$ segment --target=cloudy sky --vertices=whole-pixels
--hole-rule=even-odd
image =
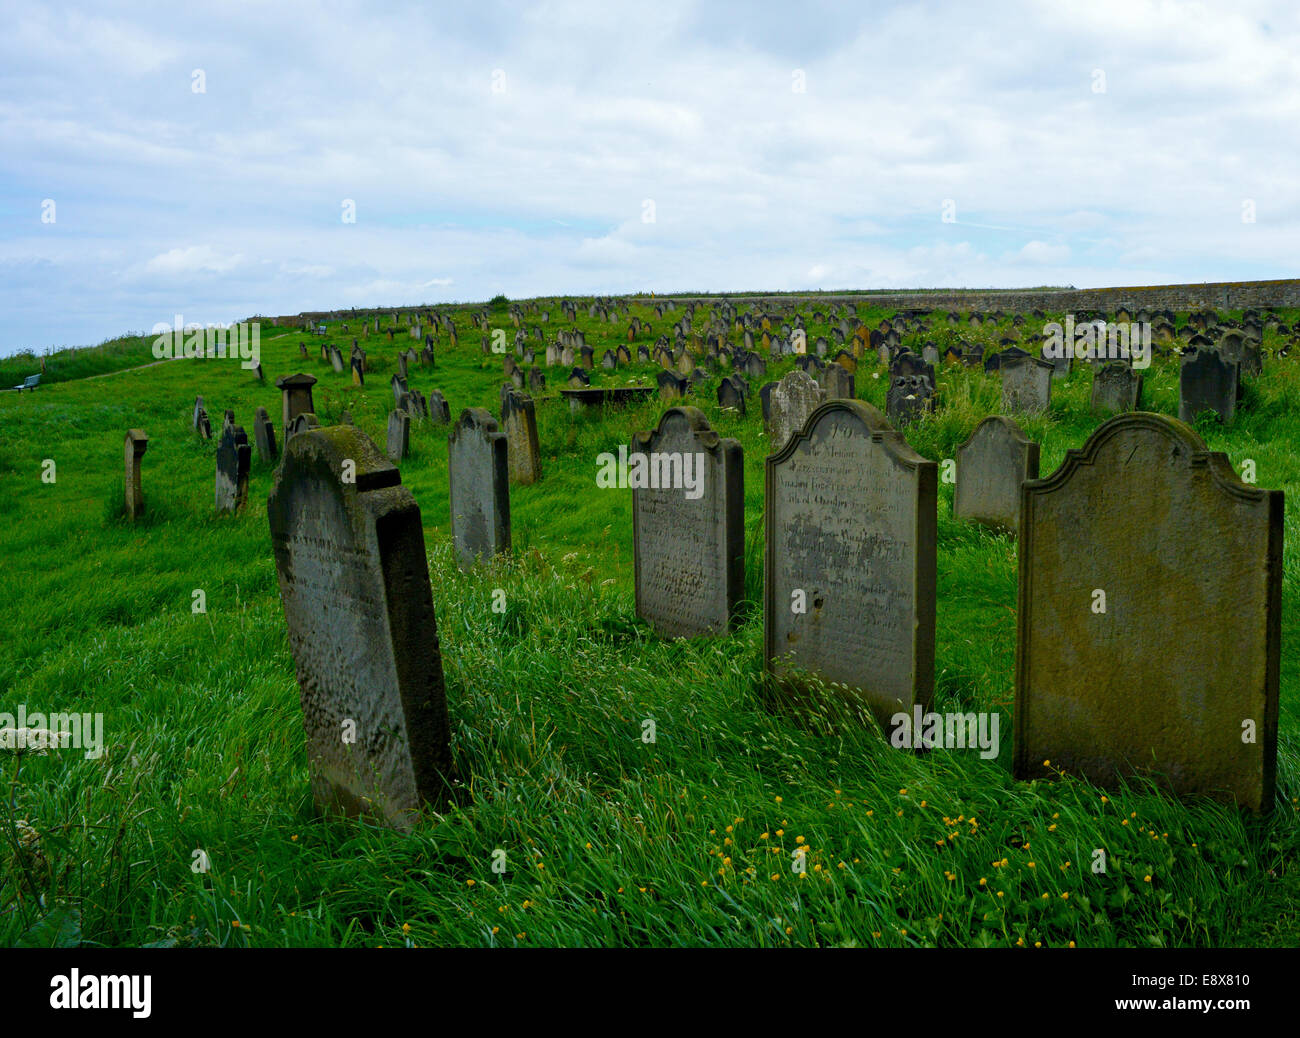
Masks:
[[[1300,12],[1292,0],[1204,4],[1116,0],[1000,4],[880,3],[557,2],[506,4],[224,2],[200,11],[168,3],[10,5],[0,47],[0,353],[88,343],[175,319],[206,322],[307,310],[557,294],[888,287],[1146,284],[1296,276],[1300,229]]]

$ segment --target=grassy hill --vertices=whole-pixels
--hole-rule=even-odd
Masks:
[[[413,454],[400,468],[423,513],[464,806],[405,837],[371,824],[313,817],[297,688],[277,587],[264,504],[273,473],[254,456],[249,505],[239,517],[213,516],[214,445],[190,429],[195,395],[204,396],[215,429],[226,407],[251,434],[255,407],[281,414],[274,377],[302,370],[316,375],[315,410],[326,425],[344,410],[382,447],[398,348],[419,345],[405,335],[362,338],[371,368],[363,389],[319,360],[321,338],[263,325],[264,385],[235,361],[174,361],[91,380],[53,378],[35,394],[0,394],[1,710],[103,712],[105,751],[97,760],[67,749],[44,756],[0,754],[0,944],[362,945],[1161,946],[1294,945],[1300,942],[1300,759],[1297,513],[1300,497],[1300,350],[1250,384],[1234,427],[1201,426],[1209,447],[1256,463],[1259,485],[1287,491],[1278,808],[1263,820],[1214,804],[1175,801],[1141,785],[1108,794],[1075,779],[1024,784],[1010,779],[1017,562],[1015,541],[951,518],[952,486],[940,485],[935,709],[1000,711],[1001,759],[941,750],[920,756],[891,749],[870,720],[825,692],[797,703],[772,701],[761,682],[763,463],[768,450],[756,394],[744,419],[716,408],[716,376],[690,401],[745,448],[746,622],[722,640],[661,641],[634,617],[630,491],[596,489],[596,456],[653,427],[666,404],[573,417],[560,399],[537,404],[544,479],[512,492],[514,556],[462,575],[450,550],[445,427],[412,426]],[[455,310],[460,348],[440,334],[436,370],[411,366],[410,385],[444,392],[454,416],[469,405],[500,411],[501,357],[482,355],[468,311]],[[908,430],[908,442],[925,457],[944,460],[1001,401],[997,379],[945,366],[939,375],[942,410]],[[1090,411],[1087,365],[1054,386],[1051,414],[1021,423],[1041,446],[1044,476],[1101,423]],[[142,475],[148,514],[134,526],[121,518],[123,433],[137,426],[149,435]],[[1177,361],[1160,361],[1145,373],[1144,409],[1177,415]],[[583,307],[576,323],[598,354],[624,341],[626,326],[589,320]],[[887,379],[868,357],[857,372],[857,395],[884,410]],[[654,383],[654,365],[606,373],[597,366],[592,384]],[[960,331],[991,346],[1011,325]],[[790,870],[796,847],[808,847],[803,878]],[[1094,849],[1107,850],[1107,873],[1091,873]],[[670,322],[634,305],[658,335]],[[944,347],[958,332],[944,326],[926,334]],[[863,304],[858,313],[872,326],[887,312]],[[494,588],[506,590],[507,612],[491,611]],[[656,743],[641,742],[643,720],[655,720]],[[361,323],[332,339],[346,352]],[[493,873],[496,851],[506,851],[507,873]],[[770,380],[794,365],[770,364]]]

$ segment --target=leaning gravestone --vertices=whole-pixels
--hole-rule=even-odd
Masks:
[[[1012,419],[1002,416],[992,416],[983,420],[956,452],[956,481],[953,509],[954,515],[1018,535],[1022,484],[1027,480],[1037,479],[1039,474],[1039,445],[1026,437],[1021,429]]]
[[[1094,376],[1091,397],[1091,410],[1101,413],[1123,413],[1140,409],[1142,382],[1142,375],[1123,362],[1110,362],[1097,370]]]
[[[508,478],[507,440],[488,411],[480,408],[467,408],[461,413],[448,438],[448,466],[452,531],[458,562],[463,569],[472,566],[478,557],[488,558],[510,550],[510,516]]]
[[[147,449],[148,439],[141,429],[129,429],[125,435],[124,448],[124,483],[125,515],[133,521],[144,513],[144,507],[141,480],[141,460]]]
[[[268,502],[268,514],[285,617],[299,685],[313,795],[318,810],[376,814],[395,827],[409,828],[423,804],[446,805],[452,768],[441,659],[419,508],[397,472],[365,435],[353,426],[308,429],[288,442]],[[351,461],[355,480],[340,477]]]
[[[1021,780],[1061,771],[1109,787],[1136,773],[1154,778],[1179,794],[1201,794],[1255,810],[1267,810],[1273,801],[1277,734],[1284,494],[1243,484],[1223,453],[1209,452],[1191,427],[1160,415],[1139,412],[1115,417],[1098,428],[1082,449],[1071,449],[1055,474],[1024,485],[1019,568],[1014,769]]]
[[[771,449],[773,453],[780,451],[792,436],[801,429],[807,419],[825,400],[825,392],[810,375],[798,368],[786,374],[770,391],[768,424]]]
[[[1002,378],[1002,402],[1004,410],[1017,413],[1036,414],[1048,411],[1050,400],[1053,366],[1051,362],[1027,355],[1021,357],[1009,350],[1001,355],[1000,370]]]
[[[681,406],[667,409],[655,430],[634,434],[629,451],[628,485],[633,485],[633,466],[643,466],[644,484],[633,487],[633,528],[636,612],[661,635],[675,637],[722,634],[733,625],[744,589],[743,458],[739,441],[720,438],[697,407]]]
[[[1184,353],[1180,363],[1180,388],[1179,419],[1191,424],[1199,413],[1207,411],[1215,413],[1223,423],[1230,424],[1235,416],[1240,376],[1238,363],[1226,360],[1218,351],[1211,348],[1198,348]]]
[[[399,409],[394,409],[389,416],[387,430],[387,456],[391,462],[397,463],[405,459],[409,451],[409,439],[410,417],[406,411]]]
[[[216,454],[215,493],[215,507],[218,513],[233,513],[241,510],[246,501],[251,463],[251,450],[246,433],[242,426],[224,423]]]
[[[502,428],[507,438],[508,471],[510,482],[521,485],[531,485],[541,477],[540,452],[536,425],[534,403],[530,396],[512,390],[502,394],[501,410],[502,414]]]
[[[835,400],[820,406],[795,435],[766,461],[766,579],[764,593],[764,656],[768,669],[786,685],[798,688],[800,672],[845,686],[848,695],[869,706],[887,731],[895,714],[929,706],[933,688],[935,614],[937,465],[914,452],[877,409],[862,401]]]
[[[427,415],[434,424],[442,425],[450,423],[450,410],[449,405],[442,393],[437,390],[430,390],[427,399]]]
[[[278,458],[278,452],[274,428],[265,407],[257,407],[254,422],[254,439],[260,457],[263,462],[272,463]]]

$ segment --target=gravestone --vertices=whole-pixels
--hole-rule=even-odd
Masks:
[[[224,423],[216,454],[215,489],[215,507],[217,512],[225,514],[238,512],[246,502],[251,461],[251,448],[244,428],[230,423]]]
[[[1095,372],[1091,396],[1091,410],[1101,413],[1121,413],[1140,410],[1142,383],[1142,375],[1123,362],[1112,362],[1104,365]]]
[[[501,426],[507,438],[508,474],[511,482],[521,485],[531,485],[541,477],[539,444],[536,426],[534,402],[530,396],[514,391],[503,393],[501,406],[502,416]]]
[[[530,394],[539,394],[544,392],[546,388],[546,383],[545,376],[540,368],[534,367],[529,370],[527,383]]]
[[[683,406],[667,409],[655,430],[634,435],[629,449],[628,482],[633,488],[633,530],[636,612],[661,635],[672,638],[723,634],[735,624],[744,589],[743,457],[739,441],[720,438],[697,407]],[[645,475],[633,483],[637,468]]]
[[[488,411],[480,408],[467,408],[461,413],[448,438],[448,467],[452,532],[458,562],[462,569],[470,568],[479,556],[485,559],[510,550],[510,508],[508,482],[507,438]]]
[[[193,413],[193,427],[195,431],[200,431],[200,416],[206,413],[203,396],[197,396],[195,402]]]
[[[315,414],[310,412],[297,415],[290,424],[289,428],[286,434],[286,441],[293,436],[308,430],[320,427],[319,422]]]
[[[1160,415],[1137,411],[1108,420],[1049,477],[1024,484],[1019,557],[1014,771],[1019,779],[1043,778],[1059,770],[1109,788],[1135,773],[1147,775],[1179,794],[1201,794],[1255,810],[1268,810],[1273,799],[1277,735],[1284,494],[1241,483],[1225,454],[1210,451],[1188,425]]]
[[[923,375],[898,373],[893,376],[887,392],[886,411],[887,420],[895,427],[900,429],[933,409],[933,386],[929,379]]]
[[[929,708],[933,690],[935,617],[937,465],[914,452],[875,407],[858,400],[833,400],[816,409],[801,430],[766,460],[766,577],[764,593],[764,658],[771,673],[797,692],[800,672],[845,686],[846,694],[870,708],[887,732],[894,713]]]
[[[819,375],[818,381],[826,393],[826,399],[853,399],[855,395],[854,375],[839,363],[835,362],[827,366]]]
[[[1009,350],[1001,354],[1000,369],[1002,380],[1002,406],[1005,411],[1027,414],[1037,414],[1049,410],[1053,367],[1052,363],[1027,355],[1021,356]]]
[[[312,389],[317,380],[312,376],[301,373],[277,379],[275,385],[282,391],[282,427],[284,431],[284,439],[286,446],[289,436],[289,427],[296,416],[303,413],[314,413]]]
[[[373,442],[353,425],[308,430],[288,441],[267,506],[280,590],[301,699],[312,793],[318,811],[377,815],[391,825],[408,829],[425,803],[441,809],[449,802],[452,763],[440,651],[419,508],[396,468],[384,459]],[[355,465],[355,480],[342,480],[345,460]]]
[[[772,453],[779,451],[794,434],[799,430],[812,412],[825,401],[825,392],[810,375],[799,369],[794,369],[783,377],[770,392],[768,426]]]
[[[256,411],[254,423],[254,438],[259,456],[263,462],[274,463],[279,455],[273,425],[265,408],[259,406]]]
[[[953,510],[955,516],[1018,535],[1020,526],[1021,485],[1027,480],[1037,479],[1039,474],[1039,445],[1026,437],[1021,429],[1012,419],[1002,416],[991,416],[980,422],[970,436],[956,451],[956,481]]]
[[[666,401],[681,398],[689,392],[691,384],[689,379],[667,370],[662,370],[655,376],[660,398]]]
[[[390,380],[390,385],[394,398],[394,403],[399,406],[401,405],[402,397],[410,391],[405,377],[395,373]]]
[[[427,400],[424,405],[426,414],[433,424],[440,425],[448,424],[450,420],[450,410],[449,405],[442,393],[435,389],[431,389],[428,394]]]
[[[410,417],[408,413],[401,409],[396,409],[390,412],[387,428],[387,455],[390,461],[396,464],[405,459],[409,451],[409,437]]]
[[[571,371],[567,381],[568,386],[572,388],[584,388],[590,385],[590,378],[585,369],[578,367],[574,367]]]
[[[335,346],[330,346],[329,359],[334,371],[341,374],[344,370],[344,364],[340,350]]]
[[[147,450],[148,438],[141,429],[129,429],[125,435],[124,446],[124,495],[125,513],[128,519],[134,520],[143,514],[144,508],[141,480],[141,460]]]
[[[1213,348],[1206,347],[1185,351],[1180,362],[1180,386],[1179,419],[1192,424],[1199,413],[1207,411],[1214,412],[1224,424],[1231,424],[1235,416],[1240,377],[1238,364],[1228,360]]]
[[[723,409],[731,409],[737,411],[739,415],[744,416],[746,412],[746,397],[748,393],[748,387],[744,380],[738,375],[734,374],[725,377],[721,380],[717,392],[717,398],[718,406]]]

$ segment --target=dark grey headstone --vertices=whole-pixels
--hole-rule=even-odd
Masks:
[[[288,442],[267,506],[281,595],[300,692],[313,797],[319,811],[377,815],[392,825],[408,829],[425,803],[443,810],[449,801],[452,761],[439,645],[419,509],[397,472],[365,435],[351,425],[306,430]],[[344,480],[345,462],[352,462],[355,480]]]
[[[459,565],[463,568],[471,567],[477,558],[487,559],[510,550],[510,512],[507,438],[488,411],[479,408],[466,408],[454,425],[448,441],[448,464],[453,541]]]

